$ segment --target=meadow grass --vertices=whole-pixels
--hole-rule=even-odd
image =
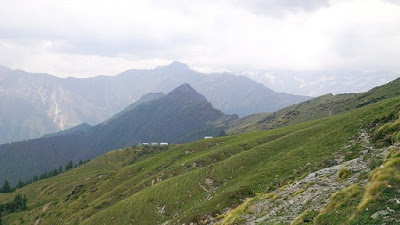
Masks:
[[[84,165],[54,177],[36,182],[19,189],[14,194],[0,194],[0,202],[8,201],[18,194],[26,194],[28,199],[28,211],[6,216],[2,219],[11,224],[20,224],[22,220],[26,224],[33,224],[37,219],[41,219],[41,224],[56,224],[60,223],[77,224],[128,224],[132,223],[149,224],[161,224],[169,220],[171,224],[181,224],[185,222],[197,222],[208,216],[218,216],[227,208],[234,208],[242,204],[247,199],[255,197],[257,193],[267,193],[286,184],[288,180],[293,180],[302,175],[317,170],[327,160],[333,159],[348,142],[358,136],[360,130],[377,117],[385,115],[389,110],[400,109],[398,97],[348,112],[325,118],[276,129],[233,135],[172,146],[167,150],[143,154],[144,148],[137,147],[112,151]],[[352,201],[353,195],[344,194],[344,198]]]

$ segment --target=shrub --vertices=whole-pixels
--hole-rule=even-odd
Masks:
[[[338,174],[338,178],[339,180],[343,180],[351,176],[351,170],[346,167],[342,167],[339,171]]]

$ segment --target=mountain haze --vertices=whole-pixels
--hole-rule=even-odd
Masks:
[[[106,122],[109,120],[112,120],[118,117],[127,112],[132,110],[141,104],[147,102],[155,100],[164,96],[164,94],[162,93],[150,93],[143,95],[140,99],[124,108],[123,110],[119,112],[114,115],[109,119]]]
[[[400,96],[400,77],[388,83],[374,88],[364,93],[351,93],[332,95],[334,94],[329,94],[317,97],[307,101],[284,108],[273,113],[263,113],[251,115],[232,122],[228,131],[228,133],[238,133],[259,130],[271,129],[320,118],[336,114],[358,108],[390,98]]]
[[[83,123],[68,129],[54,133],[50,133],[43,136],[43,138],[45,138],[57,136],[61,136],[65,135],[72,134],[85,131],[91,128],[92,126],[86,123]]]
[[[71,159],[75,162],[96,157],[110,150],[116,149],[139,144],[143,142],[160,142],[179,143],[197,140],[207,136],[214,136],[224,129],[224,123],[237,119],[237,115],[229,116],[213,108],[206,98],[198,93],[189,84],[183,84],[164,96],[138,105],[134,108],[105,122],[87,129],[51,137],[0,145],[0,183],[7,179],[13,183],[20,179],[25,179],[65,164]]]
[[[347,92],[356,93],[365,92],[378,85],[382,85],[400,76],[400,72],[379,70],[375,71],[346,70],[306,71],[286,71],[282,70],[272,71],[251,71],[253,72],[239,71],[235,70],[234,74],[241,74],[247,76],[256,81],[278,92],[284,92],[301,95],[316,96],[324,95],[330,93],[334,94],[349,93]]]
[[[212,103],[214,107],[225,113],[242,116],[258,112],[272,112],[289,105],[309,99],[309,97],[277,93],[247,77],[234,75],[229,73],[211,74],[200,73],[190,69],[186,64],[174,62],[166,66],[160,66],[151,70],[128,70],[115,76],[100,76],[92,78],[79,79],[75,78],[60,78],[47,74],[33,74],[18,70],[12,70],[1,66],[0,75],[0,134],[0,143],[3,143],[39,137],[44,135],[73,127],[82,123],[93,125],[104,121],[130,104],[137,101],[142,96],[150,92],[160,92],[167,93],[183,83],[189,84]]]
[[[13,214],[4,214],[3,220],[9,223],[50,224],[64,223],[69,224],[185,224],[349,224],[397,224],[400,219],[400,210],[398,202],[398,191],[400,187],[400,133],[399,97],[389,98],[331,116],[270,130],[244,133],[172,146],[164,151],[144,146],[115,150],[77,168],[54,177],[36,182],[19,189],[14,194],[0,194],[0,201],[10,202],[16,194],[27,195],[28,209]],[[204,102],[199,97],[189,101]],[[382,147],[377,147],[381,140],[386,143]],[[174,95],[181,95],[178,90]]]

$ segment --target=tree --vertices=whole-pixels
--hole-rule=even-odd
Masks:
[[[60,164],[58,171],[59,175],[60,174],[63,172],[63,169],[61,165]]]
[[[10,213],[17,212],[15,211],[22,210],[26,210],[27,208],[27,199],[25,195],[23,196],[22,196],[19,194],[17,194],[12,202],[6,203],[4,206],[5,210],[6,210]]]
[[[67,171],[73,168],[73,164],[72,160],[70,160],[65,167],[65,171]]]
[[[6,193],[10,193],[11,192],[11,188],[8,181],[6,179],[2,187],[1,192]]]
[[[21,188],[25,185],[24,184],[20,178],[17,185],[17,188]]]
[[[16,210],[17,209],[22,208],[23,204],[23,197],[19,194],[17,194],[14,198],[14,202]]]
[[[59,170],[55,169],[51,171],[51,175],[49,176],[54,176],[58,175],[58,171]]]
[[[6,203],[5,206],[5,210],[9,212],[10,213],[12,213],[16,211],[16,206],[15,202],[8,202],[10,203]]]
[[[27,199],[26,195],[23,195],[22,200],[22,204],[21,208],[22,210],[26,210],[27,208]]]
[[[45,179],[49,177],[48,173],[46,172],[45,172],[41,174],[39,178],[41,179]]]

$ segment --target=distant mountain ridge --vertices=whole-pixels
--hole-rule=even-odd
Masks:
[[[131,104],[126,107],[121,111],[112,116],[111,118],[104,122],[105,123],[118,117],[127,112],[132,110],[141,104],[143,104],[143,103],[155,100],[164,96],[164,94],[162,93],[149,93],[145,95],[144,95],[137,101]]]
[[[43,138],[47,138],[56,136],[60,136],[65,135],[74,134],[78,132],[82,132],[86,131],[92,127],[92,126],[86,123],[83,123],[68,129],[54,133],[50,133],[43,136]]]
[[[278,92],[284,91],[284,92],[301,95],[316,96],[324,95],[330,93],[335,94],[346,93],[350,92],[355,93],[365,92],[378,85],[382,85],[400,76],[400,72],[390,71],[372,71],[350,70],[329,70],[323,71],[319,70],[313,71],[287,71],[283,70],[271,71],[265,71],[261,70],[257,71],[246,71],[234,71],[235,74],[242,74]]]
[[[225,128],[222,122],[237,119],[237,115],[226,115],[219,110],[214,109],[205,97],[196,92],[189,84],[183,84],[166,95],[151,101],[145,101],[134,108],[118,115],[108,121],[92,127],[83,125],[84,130],[78,128],[74,131],[55,134],[51,136],[32,140],[0,145],[0,184],[6,179],[13,183],[20,179],[26,179],[58,167],[60,165],[64,165],[70,160],[76,161],[94,158],[111,150],[139,144],[143,142],[157,142],[180,143],[201,139],[205,136],[216,136]]]
[[[323,95],[301,103],[293,105],[287,107],[272,113],[263,113],[251,115],[232,122],[228,131],[228,133],[239,133],[257,130],[263,130],[270,129],[321,118],[358,108],[390,98],[400,96],[400,77],[388,83],[374,88],[364,93],[353,93],[339,94],[335,95],[331,94]]]
[[[183,83],[188,83],[211,102],[215,108],[220,109],[223,113],[236,114],[242,116],[258,112],[272,112],[289,105],[307,100],[310,97],[277,93],[245,76],[238,76],[229,73],[215,74],[200,73],[192,70],[185,64],[178,62],[174,62],[166,66],[160,66],[151,70],[128,70],[115,76],[100,76],[92,78],[79,79],[75,78],[60,78],[47,74],[34,74],[25,72],[21,70],[13,70],[0,66],[0,143],[4,143],[40,137],[44,135],[73,127],[82,123],[93,125],[104,121],[134,102],[144,95],[150,92],[160,92],[167,93]]]

